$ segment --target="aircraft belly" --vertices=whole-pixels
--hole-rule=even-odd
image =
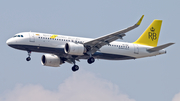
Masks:
[[[65,48],[61,48],[45,47],[41,46],[25,45],[9,45],[12,47],[17,49],[26,51],[28,50],[34,52],[40,52],[52,54],[63,54],[61,55],[65,54],[64,49]],[[122,60],[131,59],[135,59],[134,57],[123,55],[115,54],[105,53],[99,52],[97,52],[92,55],[92,56],[97,59],[101,59],[112,60]],[[79,59],[87,59],[90,57],[87,55],[83,55],[82,57],[81,55]]]
[[[122,56],[135,57],[134,52],[134,48],[130,45],[132,44],[127,45],[130,47],[126,48],[116,47],[108,46],[102,47],[100,50],[101,53],[109,54],[113,55]]]
[[[132,59],[136,59],[134,57],[123,55],[114,54],[102,53],[97,52],[92,56],[98,59],[102,59],[111,60],[123,60]]]
[[[61,54],[65,54],[64,51],[64,49],[63,48],[59,48],[47,47],[41,46],[27,45],[9,45],[12,47],[16,49],[27,51],[39,52],[48,53],[54,54],[57,53]]]

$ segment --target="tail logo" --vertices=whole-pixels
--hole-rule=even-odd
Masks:
[[[157,39],[157,34],[153,31],[155,31],[155,28],[153,27],[151,28],[150,29],[151,32],[148,33],[149,40],[150,39],[153,41]]]

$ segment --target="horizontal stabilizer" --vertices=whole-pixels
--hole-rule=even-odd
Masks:
[[[175,44],[173,43],[169,43],[159,46],[152,48],[146,50],[149,52],[153,52],[161,50],[169,46]]]

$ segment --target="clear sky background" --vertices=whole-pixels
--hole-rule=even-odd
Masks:
[[[179,51],[180,33],[179,35],[180,17],[180,0],[99,0],[92,0],[88,1],[84,0],[53,0],[49,1],[45,0],[31,0],[27,1],[23,0],[0,0],[0,47],[1,45],[0,54],[0,101],[81,101],[158,101],[180,101],[180,72],[179,59],[180,55]],[[144,31],[154,19],[161,19],[163,20],[159,42],[160,45],[170,42],[175,42],[176,44],[167,48],[167,54],[134,60],[116,61],[98,60],[93,64],[89,65],[85,59],[77,63],[81,69],[74,73],[71,70],[72,64],[64,64],[57,68],[42,66],[40,62],[43,53],[32,53],[32,59],[30,62],[26,62],[27,52],[13,49],[6,45],[6,40],[15,34],[21,32],[30,31],[75,36],[96,38],[127,27],[136,23],[142,15],[145,15],[144,19],[139,27],[127,33],[123,41],[132,42],[136,40]]]

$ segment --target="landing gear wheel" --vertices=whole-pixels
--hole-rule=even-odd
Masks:
[[[93,57],[91,57],[86,61],[90,64],[91,64],[96,61],[95,60]]]
[[[30,61],[31,59],[32,58],[28,57],[27,56],[26,61]]]
[[[31,51],[27,51],[28,53],[28,58],[27,56],[26,61],[30,61],[31,60],[30,55],[31,57]]]
[[[72,68],[73,73],[74,72],[78,70],[79,70],[79,66],[78,65],[74,65]]]

